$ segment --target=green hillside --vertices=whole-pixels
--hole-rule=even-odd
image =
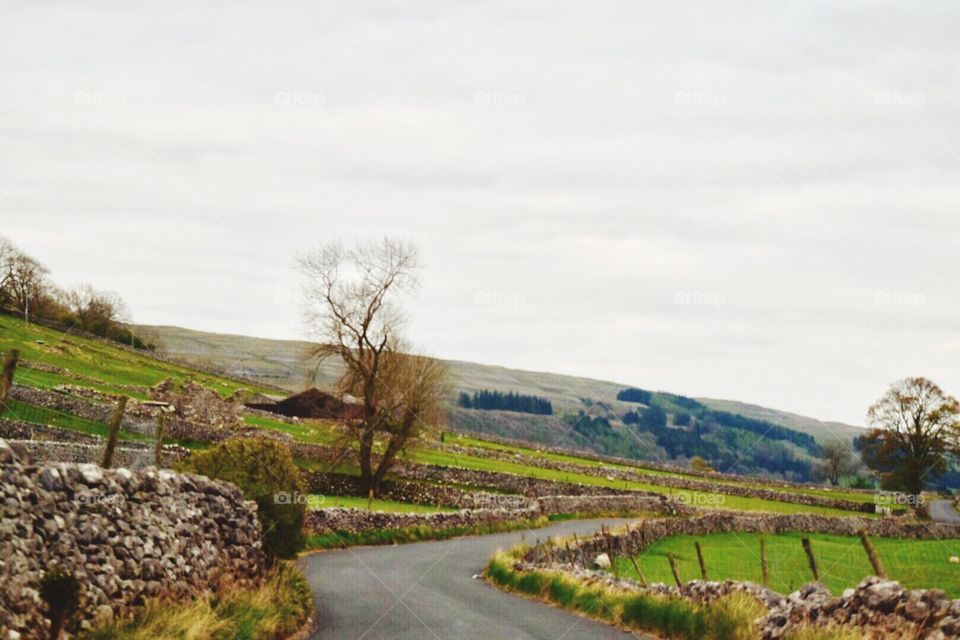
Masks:
[[[721,471],[770,474],[798,480],[810,479],[817,450],[816,442],[839,438],[850,441],[859,428],[837,423],[826,423],[810,418],[735,401],[710,399],[698,400],[659,391],[649,392],[648,405],[618,400],[618,393],[630,386],[622,383],[459,361],[449,361],[455,393],[497,390],[545,399],[552,405],[553,415],[546,415],[456,407],[451,397],[450,425],[461,431],[500,436],[544,445],[589,451],[605,455],[685,464],[695,456],[703,457]],[[310,343],[208,333],[167,326],[146,326],[141,329],[155,337],[162,351],[179,359],[215,366],[231,373],[297,391],[311,385],[312,366],[303,358],[310,350]],[[338,364],[330,359],[316,371],[316,385],[330,385],[339,375]]]
[[[26,326],[22,320],[0,314],[0,352],[17,347],[23,364],[17,369],[16,382],[42,388],[51,388],[63,383],[92,388],[109,393],[122,393],[140,398],[146,397],[139,389],[152,386],[169,377],[179,383],[189,378],[226,396],[240,389],[271,393],[271,389],[252,383],[245,383],[219,375],[204,373],[183,365],[171,363],[103,341],[64,333],[35,324]]]

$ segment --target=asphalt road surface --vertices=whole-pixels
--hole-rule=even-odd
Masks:
[[[508,548],[519,542],[524,532],[527,541],[552,535],[590,534],[598,529],[600,524],[617,525],[630,520],[598,520],[568,521],[537,530],[385,547],[358,547],[314,554],[303,558],[301,563],[314,593],[318,627],[310,639],[363,640],[597,640],[631,637],[619,629],[568,613],[540,602],[502,592],[476,578],[497,548]]]
[[[950,523],[960,523],[960,516],[953,506],[951,500],[935,500],[930,502],[929,509],[931,518],[935,521]]]

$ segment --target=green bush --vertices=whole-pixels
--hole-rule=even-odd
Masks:
[[[258,438],[235,438],[224,441],[209,449],[196,452],[178,466],[181,470],[200,474],[236,484],[247,499],[255,501],[258,506],[258,516],[262,529],[264,551],[271,563],[275,558],[292,558],[303,546],[305,540],[303,531],[306,509],[306,494],[299,472],[287,447],[275,441]]]
[[[755,621],[766,613],[765,608],[754,598],[746,594],[740,593],[720,598],[711,603],[706,612],[706,624],[710,638],[717,640],[750,640],[758,635],[755,626]]]
[[[40,596],[48,606],[48,612],[51,622],[51,638],[59,638],[61,630],[69,627],[69,623],[75,612],[79,603],[80,591],[80,583],[74,576],[60,569],[55,569],[46,573],[40,580]]]

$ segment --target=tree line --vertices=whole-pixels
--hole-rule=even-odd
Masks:
[[[129,328],[130,315],[124,302],[118,294],[94,288],[91,284],[78,284],[66,289],[59,287],[49,277],[49,269],[41,262],[20,249],[7,238],[0,236],[0,309],[14,312],[28,320],[47,321],[89,333],[139,348],[156,349],[154,345],[133,334]]]
[[[470,394],[461,391],[458,397],[458,406],[463,408],[485,410],[501,410],[543,415],[553,415],[553,410],[552,404],[548,399],[537,396],[517,393],[512,391],[504,393],[500,391],[483,389]]]

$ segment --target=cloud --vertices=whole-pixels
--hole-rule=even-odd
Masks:
[[[952,277],[957,271],[956,173],[960,159],[955,5],[840,7],[833,3],[749,4],[735,10],[717,3],[560,5],[440,3],[427,5],[301,4],[269,9],[258,3],[184,2],[129,9],[113,3],[60,6],[13,3],[2,7],[0,72],[6,80],[0,108],[0,218],[4,232],[48,263],[60,281],[88,280],[122,292],[139,321],[276,337],[297,337],[297,310],[276,300],[295,287],[292,255],[329,239],[404,234],[420,243],[429,271],[410,320],[414,341],[436,355],[592,376],[685,393],[736,398],[822,417],[861,422],[865,407],[896,377],[932,371],[949,391],[960,394],[960,374],[944,360],[960,308]]]

